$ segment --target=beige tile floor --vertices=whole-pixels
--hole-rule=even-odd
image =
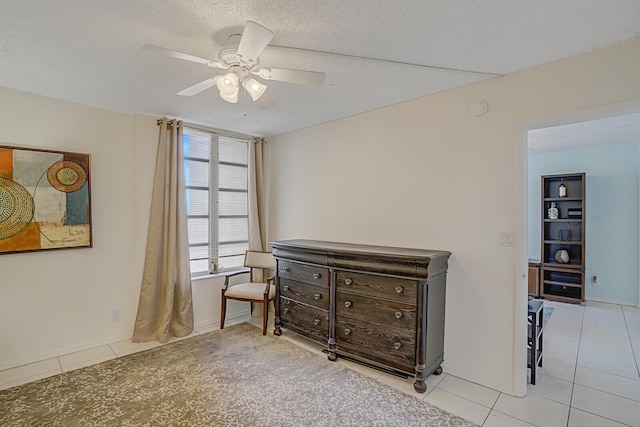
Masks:
[[[587,427],[594,426],[640,426],[640,309],[621,305],[588,302],[584,305],[574,305],[546,301],[554,310],[544,334],[544,365],[539,371],[536,386],[529,384],[527,398],[517,398],[450,375],[430,376],[427,381],[428,389],[424,395],[413,391],[412,379],[403,379],[341,359],[337,362],[402,391],[486,427],[555,426]],[[6,388],[158,346],[158,343],[134,344],[128,341],[124,341],[15,368],[0,372],[0,389]],[[283,338],[317,353],[321,357],[326,357],[321,351],[323,347],[284,330]],[[194,335],[218,328],[198,328]],[[252,318],[252,322],[260,327],[261,319]],[[236,319],[232,324],[248,319]]]

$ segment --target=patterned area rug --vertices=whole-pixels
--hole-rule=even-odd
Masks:
[[[9,389],[0,392],[0,425],[5,426],[321,426],[475,426],[469,422],[340,365],[333,363],[281,338],[261,335],[257,327],[244,323],[150,350]]]

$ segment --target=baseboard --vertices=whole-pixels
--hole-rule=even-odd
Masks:
[[[603,303],[614,304],[632,307],[636,307],[640,308],[640,304],[636,304],[628,302],[623,302],[614,300],[610,300],[597,298],[585,298],[585,302],[591,301],[592,302],[598,302]]]
[[[211,330],[219,329],[220,325],[220,321],[218,320],[208,319],[194,324],[194,329],[198,329]],[[235,314],[226,316],[225,325],[229,322],[233,322],[243,320],[247,320],[251,318],[250,310],[246,310]]]
[[[0,371],[14,368],[58,357],[77,352],[115,343],[124,340],[131,340],[131,335],[123,335],[118,337],[90,342],[79,345],[66,347],[52,351],[24,358],[12,360],[7,362],[0,363]],[[219,329],[219,321],[213,321],[209,319],[194,325],[194,329]],[[250,319],[250,315],[249,310],[245,310],[227,317],[226,321],[231,322]]]
[[[19,359],[12,360],[4,363],[0,363],[0,371],[14,368],[62,356],[73,353],[111,344],[128,339],[131,339],[131,336],[122,336],[103,340],[99,340],[74,346],[65,347],[49,352],[44,353],[37,355]]]

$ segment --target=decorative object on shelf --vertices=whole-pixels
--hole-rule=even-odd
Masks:
[[[556,202],[551,202],[551,206],[548,210],[547,212],[548,214],[548,219],[558,219],[559,217],[559,213]]]
[[[0,145],[0,254],[71,248],[92,247],[90,189],[90,155],[86,154]]]
[[[570,259],[568,251],[564,249],[559,249],[555,254],[555,260],[559,263],[564,264],[568,263]]]
[[[564,179],[561,179],[561,182],[558,189],[558,196],[561,198],[567,197],[567,189],[565,184]]]
[[[570,241],[572,238],[572,234],[570,230],[568,229],[562,229],[558,231],[558,239],[562,241]]]
[[[569,208],[567,214],[567,218],[570,219],[582,219],[582,209],[576,208]]]

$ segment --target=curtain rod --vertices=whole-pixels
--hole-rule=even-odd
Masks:
[[[217,134],[223,136],[241,138],[253,138],[254,136],[245,134],[226,131],[221,130],[201,125],[194,124],[188,123],[184,123],[183,122],[184,126],[200,130]]]
[[[173,126],[173,121],[175,120],[171,120],[167,119],[167,126]],[[158,126],[162,124],[162,119],[158,119],[157,122],[157,124]],[[175,119],[176,121],[177,124],[177,119]]]
[[[226,131],[195,124],[187,123],[183,122],[183,127],[189,127],[195,129],[204,131],[214,133],[218,135],[223,136],[235,138],[244,138],[248,139],[253,138],[259,138],[254,136],[238,133]],[[162,119],[157,119],[157,125],[162,125]],[[168,120],[167,123],[168,126],[173,126],[173,122]],[[262,136],[264,144],[268,141]]]

